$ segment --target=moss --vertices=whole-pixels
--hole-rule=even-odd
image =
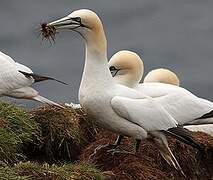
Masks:
[[[9,127],[20,139],[25,140],[31,140],[32,134],[35,133],[38,128],[37,123],[31,120],[30,118],[30,114],[24,109],[20,107],[15,106],[15,105],[4,102],[0,102],[0,117],[6,120],[7,123]]]
[[[18,160],[22,160],[24,159],[23,150],[27,142],[32,142],[33,137],[36,136],[36,132],[38,131],[38,127],[36,123],[32,121],[31,121],[29,113],[23,109],[10,104],[4,102],[0,102],[0,161],[11,164],[18,161]]]
[[[18,173],[15,172],[14,169],[8,166],[2,167],[1,165],[0,168],[0,174],[1,180],[29,180],[29,177],[25,176],[19,176]]]
[[[82,148],[94,139],[95,132],[92,124],[84,117],[86,117],[82,110],[77,111],[71,108],[62,109],[51,106],[47,106],[41,107],[29,112],[22,108],[4,102],[0,102],[0,161],[11,164],[24,159],[34,160],[42,162],[55,163],[58,161],[64,161],[68,162],[78,160],[78,157]]]
[[[0,128],[0,160],[6,163],[11,163],[16,162],[21,158],[22,160],[23,156],[22,154],[21,156],[21,152],[20,145],[22,142],[12,131],[8,131],[8,129]]]
[[[81,137],[79,132],[80,130],[78,119],[78,118],[74,110],[70,109],[60,109],[56,107],[46,106],[47,107],[42,107],[35,110],[33,113],[34,114],[32,120],[34,120],[40,124],[44,130],[43,133],[49,134],[54,141],[54,135],[56,135],[60,137],[60,138],[64,138],[67,137],[72,138],[75,143],[79,144],[81,140],[80,137]]]
[[[101,180],[105,179],[103,174],[92,165],[86,164],[88,163],[74,164],[66,164],[59,166],[53,165],[51,166],[47,164],[40,165],[40,164],[28,162],[22,163],[24,162],[21,162],[12,167],[5,166],[0,168],[0,175],[2,175],[3,179],[44,179],[65,180],[75,179],[90,180]]]

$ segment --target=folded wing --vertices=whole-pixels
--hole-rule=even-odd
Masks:
[[[192,123],[200,124],[213,123],[213,113],[209,113],[213,110],[213,103],[207,100],[198,97],[194,95],[190,92],[183,88],[172,85],[160,83],[142,83],[138,89],[145,94],[154,98],[158,104],[159,103],[180,125],[189,124],[194,124]]]
[[[111,101],[111,105],[115,112],[120,116],[142,127],[147,131],[166,130],[170,128],[177,127],[177,123],[175,120],[163,107],[158,104],[153,101],[155,100],[145,99],[133,99],[119,96],[115,96]]]
[[[187,124],[193,124],[193,121],[196,121],[197,124],[200,124],[213,123],[213,119],[205,118],[205,115],[212,111],[213,109],[213,103],[204,99],[200,98],[197,97],[193,95],[185,94],[174,93],[162,97],[156,98],[155,98],[158,103],[162,105],[169,114],[176,120],[177,120],[178,124],[182,125]]]
[[[34,81],[33,79],[29,79],[24,76],[24,75],[20,73],[18,68],[21,66],[17,66],[17,65],[13,59],[6,55],[1,52],[0,55],[0,93],[2,94],[5,92],[11,91],[11,90],[20,88],[28,86],[30,86]],[[28,69],[29,71],[29,68]]]

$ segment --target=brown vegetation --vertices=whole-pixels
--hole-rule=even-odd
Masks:
[[[75,110],[71,108],[62,109],[50,106],[40,107],[29,112],[21,108],[5,103],[0,103],[0,110],[0,174],[2,178],[7,179],[68,179],[105,179],[138,179],[178,179],[213,179],[213,137],[201,132],[191,133],[198,141],[206,146],[206,155],[202,156],[194,149],[178,141],[168,137],[169,145],[187,177],[184,177],[172,167],[169,166],[160,155],[159,152],[153,143],[147,140],[143,140],[140,147],[140,151],[136,155],[126,154],[113,154],[107,151],[113,148],[113,146],[108,146],[101,148],[104,145],[113,143],[116,138],[116,134],[100,128],[96,128],[91,120],[90,121],[81,109]],[[129,151],[133,150],[133,143],[131,138],[125,138],[119,148]],[[30,160],[32,162],[25,162]]]
[[[193,179],[213,179],[213,137],[201,132],[193,133],[194,137],[200,141],[198,142],[205,144],[207,153],[205,157],[200,156],[198,152],[190,147],[179,142],[179,141],[169,138],[169,145],[175,156],[179,162],[183,170],[186,175],[186,178],[184,177],[178,172],[173,168],[168,165],[160,155],[158,151],[152,142],[146,140],[141,142],[140,151],[137,155],[121,154],[116,154],[112,155],[110,152],[106,152],[112,147],[108,146],[97,151],[95,155],[91,156],[91,155],[98,146],[106,144],[111,140],[111,144],[116,139],[116,135],[112,133],[105,130],[100,130],[96,137],[96,141],[90,144],[81,154],[80,159],[84,161],[88,161],[94,163],[97,167],[103,171],[111,171],[114,175],[113,179],[151,179],[149,180],[158,179]],[[133,142],[130,138],[126,138],[120,147],[131,152],[133,148],[132,146]]]

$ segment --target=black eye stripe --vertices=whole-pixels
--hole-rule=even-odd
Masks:
[[[86,25],[82,24],[81,19],[80,17],[74,17],[69,19],[71,19],[71,20],[76,22],[76,24],[78,24],[82,27],[88,28]],[[73,22],[72,24],[74,24]]]
[[[79,17],[70,18],[72,19],[72,20],[77,22],[80,23],[81,23],[81,18]]]
[[[110,66],[109,70],[110,68],[110,71],[114,71],[119,69],[115,68],[115,66]]]
[[[79,17],[74,17],[69,19],[75,22],[76,22],[77,25],[81,25],[78,27],[82,27],[89,28],[89,27],[83,24],[82,23],[81,18]],[[72,22],[71,24],[76,24]],[[67,25],[68,25],[68,24],[67,23]]]

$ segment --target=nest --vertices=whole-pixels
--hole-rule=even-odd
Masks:
[[[185,178],[177,171],[172,167],[169,166],[161,156],[158,150],[155,145],[151,142],[147,140],[143,140],[140,147],[140,151],[136,155],[124,154],[118,154],[112,155],[108,150],[112,148],[110,146],[102,148],[97,151],[95,155],[91,156],[97,148],[98,146],[107,144],[108,143],[112,144],[116,138],[116,134],[102,129],[101,128],[96,136],[96,141],[92,143],[81,153],[80,160],[84,161],[88,161],[94,163],[96,167],[104,171],[110,171],[115,175],[110,178],[115,179],[140,179],[144,180],[161,179],[188,179],[192,180],[197,179],[213,179],[213,137],[210,136],[204,133],[197,132],[192,134],[199,142],[203,143],[206,147],[207,155],[204,157],[200,157],[197,151],[191,147],[169,137],[168,138],[169,145],[171,149],[187,177]],[[132,143],[133,143],[131,138],[125,138],[122,142],[120,148],[124,149],[128,151],[132,151],[133,149]]]
[[[59,161],[73,162],[77,160],[82,148],[94,140],[94,136],[95,132],[94,128],[90,121],[88,121],[82,111],[78,110],[78,111],[71,108],[62,109],[52,106],[44,106],[31,111],[32,116],[31,119],[39,124],[41,131],[40,137],[40,141],[33,142],[35,145],[28,146],[27,157],[33,160],[39,160],[42,162],[55,163]]]
[[[91,156],[98,147],[109,143],[113,143],[116,138],[116,134],[100,128],[96,130],[92,122],[81,109],[75,110],[71,108],[62,109],[51,106],[40,107],[29,112],[23,109],[7,103],[0,102],[0,175],[2,179],[17,179],[21,177],[23,179],[36,178],[47,179],[100,179],[109,177],[109,179],[150,179],[194,179],[213,179],[213,137],[201,132],[195,132],[191,135],[206,147],[206,155],[201,158],[196,150],[172,138],[168,138],[169,145],[176,158],[186,175],[185,178],[172,167],[170,167],[160,155],[158,150],[154,144],[147,140],[143,140],[140,147],[140,152],[135,155],[123,154],[118,154],[112,155],[108,150],[113,147],[105,147],[97,151],[95,155]],[[120,148],[129,151],[133,151],[132,138],[125,138],[122,142]],[[29,160],[35,163],[27,162],[23,163],[21,161]],[[87,163],[93,163],[96,167],[91,166]],[[100,169],[102,173],[98,170],[96,168]]]

